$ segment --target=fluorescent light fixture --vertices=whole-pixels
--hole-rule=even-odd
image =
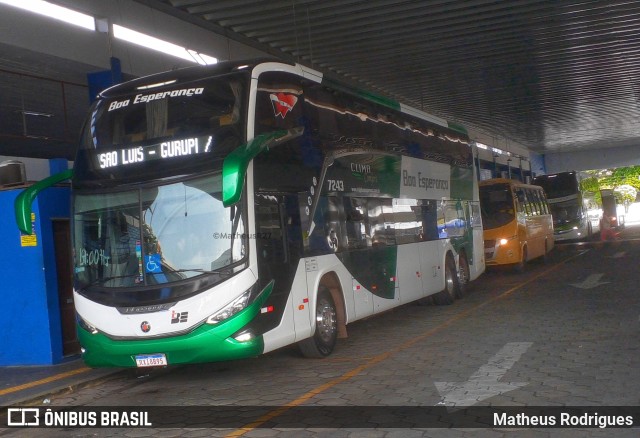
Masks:
[[[216,64],[218,61],[218,59],[214,57],[199,53],[199,55],[204,61],[206,65]]]
[[[202,65],[217,63],[217,58],[202,54],[195,51],[187,49],[183,47],[133,30],[116,24],[113,24],[113,37],[154,50],[183,59],[191,62],[195,62]]]
[[[0,0],[0,3],[9,5],[35,13],[59,20],[84,28],[95,31],[95,20],[93,16],[85,14],[60,6],[41,0]]]

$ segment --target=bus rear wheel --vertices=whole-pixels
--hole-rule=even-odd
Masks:
[[[438,305],[448,305],[453,304],[454,300],[455,300],[458,288],[458,276],[456,270],[455,263],[452,256],[448,254],[445,261],[445,286],[442,291],[434,295],[434,302]]]
[[[337,322],[337,312],[336,307],[329,290],[321,286],[317,298],[315,317],[315,322],[316,328],[313,336],[299,342],[298,347],[303,356],[311,358],[322,358],[331,354],[336,344],[338,331]]]
[[[470,273],[469,266],[465,252],[461,252],[459,256],[459,268],[458,268],[456,297],[461,298],[467,293],[470,279]]]

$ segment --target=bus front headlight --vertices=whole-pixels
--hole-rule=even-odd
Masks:
[[[97,328],[83,319],[80,315],[76,313],[76,317],[77,321],[81,328],[90,333],[94,335],[98,333],[99,332]]]
[[[503,238],[498,241],[499,245],[502,246],[506,245],[511,241],[517,239],[517,236],[512,236],[508,238]]]
[[[250,300],[252,294],[253,288],[251,288],[241,295],[229,303],[221,309],[209,317],[206,322],[208,324],[216,324],[225,320],[236,314],[245,308],[246,308]]]

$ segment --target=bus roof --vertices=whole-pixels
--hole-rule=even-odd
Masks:
[[[260,58],[250,60],[224,61],[216,64],[203,66],[192,66],[145,76],[115,85],[104,90],[99,94],[99,98],[110,98],[122,95],[135,93],[140,91],[140,87],[147,87],[151,84],[158,84],[158,86],[170,81],[174,83],[187,82],[201,78],[209,74],[213,76],[237,72],[244,70],[251,71],[254,67],[264,63],[278,63],[289,66],[308,72],[314,71],[300,64],[291,63],[275,59]],[[318,77],[322,79],[321,83],[327,87],[353,95],[408,115],[434,123],[462,134],[468,135],[466,128],[459,123],[451,122],[381,95],[326,77],[321,72],[316,72]]]

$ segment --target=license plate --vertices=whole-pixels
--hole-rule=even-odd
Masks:
[[[136,364],[137,367],[145,367],[164,366],[168,365],[167,360],[165,354],[159,353],[158,354],[138,355],[135,356]]]

